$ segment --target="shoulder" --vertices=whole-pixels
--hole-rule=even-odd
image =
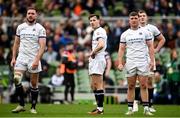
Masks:
[[[159,31],[159,29],[157,28],[158,27],[152,24],[149,24],[147,25],[148,29],[149,29],[154,32]]]
[[[123,37],[126,36],[131,32],[130,29],[127,29],[127,30],[123,32],[121,36]]]
[[[95,34],[106,33],[105,29],[104,29],[101,27],[100,27],[94,31]]]
[[[21,29],[22,28],[27,26],[27,25],[24,21],[24,23],[19,24],[17,28]]]
[[[146,27],[142,27],[138,29],[140,30],[138,31],[141,31],[145,33],[151,32],[149,31],[148,30]]]
[[[45,29],[41,24],[37,23],[36,22],[36,27],[40,29]]]
[[[147,26],[151,28],[158,28],[156,26],[152,24],[148,24]]]

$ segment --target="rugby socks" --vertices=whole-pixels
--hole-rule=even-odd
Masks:
[[[153,99],[154,95],[153,97],[154,88],[150,88],[148,89],[149,99],[149,106],[150,108],[153,104]]]
[[[95,95],[96,104],[98,102],[97,93],[96,95],[96,90],[92,91],[94,92],[94,97]]]
[[[136,87],[135,90],[135,100],[140,100],[140,87]]]
[[[97,109],[101,111],[103,110],[104,94],[104,90],[96,90],[95,96],[97,101]]]
[[[132,110],[133,108],[133,102],[128,102],[128,110]]]
[[[15,85],[16,89],[16,93],[19,98],[19,105],[24,106],[25,106],[24,96],[24,92],[22,84],[18,84],[20,85]]]
[[[144,110],[148,110],[149,108],[149,102],[142,102],[144,109]]]
[[[32,105],[31,110],[32,108],[35,109],[37,102],[39,90],[38,88],[31,88],[31,99]]]

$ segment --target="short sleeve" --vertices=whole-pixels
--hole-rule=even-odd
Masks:
[[[151,40],[152,40],[153,36],[151,32],[147,30],[145,32],[145,37],[146,41]]]
[[[46,30],[42,27],[39,32],[39,38],[46,38]]]
[[[123,33],[120,38],[120,43],[126,43],[125,36],[125,34]]]
[[[18,26],[16,30],[16,36],[20,37],[20,27]]]
[[[153,32],[153,36],[156,37],[160,35],[161,33],[157,27],[156,26],[152,26]]]
[[[98,41],[99,38],[106,39],[107,36],[105,30],[102,29],[95,32],[95,39],[97,39]]]

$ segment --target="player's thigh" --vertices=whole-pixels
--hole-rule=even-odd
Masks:
[[[97,89],[100,88],[104,87],[103,86],[103,76],[99,74],[92,74],[91,77],[93,85],[96,86]]]
[[[139,82],[141,87],[145,87],[146,88],[148,84],[148,76],[145,76],[139,75]]]
[[[135,76],[127,77],[128,84],[128,88],[132,89],[135,88],[137,78],[136,74]]]
[[[148,76],[148,84],[150,87],[153,83],[154,76],[152,77],[153,76]]]
[[[31,84],[33,87],[37,87],[37,86],[39,79],[39,73],[30,73],[30,80]]]

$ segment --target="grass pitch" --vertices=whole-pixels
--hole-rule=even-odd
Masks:
[[[60,105],[50,104],[38,104],[37,106],[37,110],[38,114],[32,114],[29,112],[30,108],[30,105],[26,105],[26,110],[25,112],[17,113],[11,113],[11,110],[15,108],[16,106],[16,104],[0,104],[0,117],[11,117],[9,118],[16,117],[37,117],[35,118],[44,117],[85,117],[130,117],[128,116],[124,115],[127,109],[127,105],[103,105],[105,106],[104,109],[105,111],[103,115],[99,115],[93,116],[86,113],[89,111],[90,111],[96,107],[93,105],[78,104],[74,105],[64,105],[58,104]],[[180,105],[156,105],[155,107],[157,110],[153,117],[180,117]],[[136,112],[134,115],[130,116],[131,117],[145,117],[143,114],[143,109],[142,105],[139,109],[139,112]]]

